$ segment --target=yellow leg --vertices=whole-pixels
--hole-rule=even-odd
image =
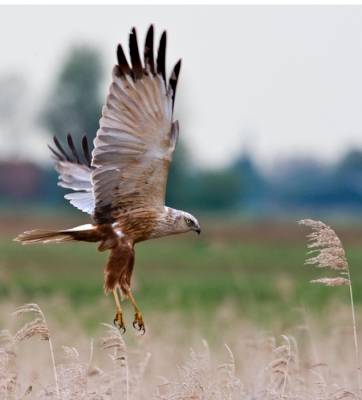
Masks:
[[[144,335],[146,330],[145,325],[143,321],[142,315],[138,308],[132,295],[130,289],[126,290],[127,295],[134,308],[135,312],[135,314],[133,324],[134,328],[137,329],[137,326],[135,325],[138,325],[138,330],[140,331],[142,330]]]
[[[123,314],[119,300],[117,290],[117,288],[116,287],[113,291],[114,296],[117,308],[117,310],[116,314],[114,318],[114,325],[118,325],[119,329],[123,329],[123,333],[126,331],[125,324],[123,316]]]

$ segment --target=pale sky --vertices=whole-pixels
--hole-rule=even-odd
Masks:
[[[180,120],[180,134],[191,152],[194,163],[199,166],[214,167],[226,165],[247,148],[264,168],[279,159],[313,155],[323,161],[333,161],[339,158],[352,146],[362,149],[362,6],[153,6],[0,6],[0,78],[17,73],[24,76],[28,95],[20,103],[16,129],[19,134],[0,129],[0,158],[12,146],[28,153],[30,158],[50,159],[46,144],[50,139],[30,122],[42,101],[49,93],[71,44],[88,43],[100,48],[104,58],[104,67],[107,73],[103,88],[105,98],[110,82],[111,70],[116,61],[116,45],[120,42],[128,49],[128,34],[133,25],[137,28],[139,44],[143,46],[146,31],[152,22],[155,26],[157,42],[164,28],[168,33],[167,62],[168,73],[180,57],[183,61],[175,108],[176,117]]]

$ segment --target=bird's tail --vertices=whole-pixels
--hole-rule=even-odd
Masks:
[[[24,232],[14,239],[14,241],[22,242],[22,244],[45,243],[57,243],[79,241],[96,242],[100,240],[98,233],[96,231],[94,226],[90,224],[87,224],[70,229],[57,231],[37,229],[30,231]]]

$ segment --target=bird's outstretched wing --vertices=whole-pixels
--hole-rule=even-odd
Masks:
[[[65,195],[66,200],[67,199],[71,201],[69,202],[79,209],[91,215],[94,209],[93,187],[91,179],[91,171],[94,169],[91,166],[91,157],[90,157],[88,144],[86,135],[82,138],[82,150],[84,161],[80,158],[75,148],[71,135],[67,134],[67,142],[72,155],[68,154],[61,145],[56,137],[53,138],[57,150],[55,150],[50,146],[48,146],[55,156],[55,167],[59,175],[59,186],[60,186],[74,190],[76,192]]]
[[[95,169],[90,173],[93,185],[94,207],[93,217],[97,223],[113,222],[123,213],[128,213],[135,209],[143,208],[157,210],[163,209],[164,204],[166,185],[169,166],[178,140],[178,121],[172,122],[176,86],[181,64],[181,59],[175,66],[168,84],[166,84],[165,62],[166,32],[161,36],[156,65],[154,61],[153,40],[153,25],[147,33],[144,52],[144,65],[142,65],[139,53],[135,28],[131,30],[129,43],[131,67],[128,63],[121,45],[117,49],[118,63],[113,70],[113,81],[103,109],[100,125],[94,144],[92,164]]]

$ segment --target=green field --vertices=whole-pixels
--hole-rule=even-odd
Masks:
[[[150,311],[167,312],[175,310],[198,314],[194,318],[209,319],[221,304],[233,304],[239,317],[245,317],[261,325],[268,323],[270,318],[281,318],[286,325],[293,324],[299,317],[293,310],[302,306],[314,313],[322,312],[335,299],[349,303],[347,287],[329,288],[319,284],[309,284],[310,280],[323,276],[333,276],[333,271],[303,265],[306,258],[308,228],[286,221],[249,222],[218,217],[204,217],[200,236],[191,233],[147,242],[136,245],[136,263],[133,278],[133,293],[140,309],[146,316]],[[66,297],[77,310],[91,303],[95,315],[87,315],[86,325],[90,327],[104,321],[106,314],[111,322],[115,310],[112,295],[105,299],[103,292],[103,271],[108,253],[99,253],[95,244],[82,243],[35,245],[24,246],[11,240],[16,235],[15,231],[43,226],[64,227],[75,224],[63,216],[38,222],[34,219],[13,224],[10,232],[4,230],[0,240],[1,267],[0,292],[1,297],[19,298],[19,302],[31,302],[35,298],[46,298],[57,295]],[[356,302],[362,304],[362,248],[359,244],[362,232],[358,227],[334,226],[344,243],[350,267]],[[132,314],[131,306],[125,301],[125,312]]]
[[[136,262],[132,285],[134,295],[147,327],[146,335],[142,336],[132,328],[133,310],[128,300],[122,302],[127,330],[121,337],[128,351],[103,350],[108,328],[100,324],[111,324],[115,311],[113,295],[106,297],[103,292],[103,271],[108,254],[98,252],[95,244],[80,243],[36,245],[24,246],[11,240],[21,232],[35,228],[62,229],[87,222],[79,216],[49,213],[27,216],[10,214],[0,220],[0,329],[7,329],[13,335],[40,315],[32,313],[15,317],[9,314],[24,303],[37,303],[44,312],[54,348],[54,358],[63,398],[122,398],[243,399],[302,399],[319,398],[335,400],[349,397],[360,398],[349,298],[348,286],[330,287],[308,283],[313,279],[336,276],[335,271],[305,265],[308,228],[287,220],[253,221],[225,216],[201,216],[202,235],[188,234],[136,244]],[[0,392],[16,381],[14,392],[20,399],[31,385],[33,391],[26,399],[50,398],[44,387],[54,392],[55,382],[48,342],[37,340],[39,335],[17,343],[15,352],[7,346],[6,333],[0,332],[1,349],[5,349],[7,360],[0,359],[6,367],[0,371]],[[357,225],[330,223],[343,242],[349,263],[355,300],[359,342],[362,342],[362,229]],[[66,359],[63,345],[73,352],[73,358]],[[204,393],[212,387],[218,395],[208,396]],[[189,392],[189,387],[198,388],[198,396]],[[89,397],[80,397],[80,390],[89,391]],[[229,346],[234,358],[232,362],[225,344]],[[13,368],[14,375],[6,375],[7,368]],[[182,386],[184,395],[175,395]],[[89,375],[83,377],[85,364]],[[94,347],[91,361],[91,341]],[[232,385],[225,389],[225,381]]]

